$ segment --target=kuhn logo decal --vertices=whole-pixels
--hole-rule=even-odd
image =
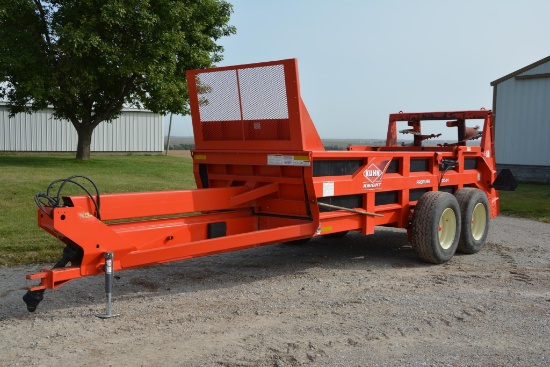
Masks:
[[[363,172],[364,177],[368,179],[371,182],[375,182],[380,180],[383,174],[382,170],[377,167],[376,165],[372,164]]]
[[[363,172],[363,176],[370,182],[363,182],[363,189],[377,188],[382,186],[382,177],[390,161],[389,160],[385,160],[380,162],[374,162],[367,166],[367,168]]]

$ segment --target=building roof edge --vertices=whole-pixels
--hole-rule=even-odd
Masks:
[[[550,61],[550,56],[548,56],[544,58],[524,67],[504,76],[498,79],[497,79],[490,83],[491,86],[494,86],[500,83],[518,75],[538,66]]]

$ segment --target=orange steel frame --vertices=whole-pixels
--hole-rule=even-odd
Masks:
[[[191,190],[101,195],[101,221],[89,196],[64,197],[66,206],[45,209],[50,215],[38,210],[39,226],[66,243],[77,244],[83,251],[82,259],[67,267],[45,270],[26,277],[41,282],[28,290],[54,289],[72,279],[104,273],[104,252],[114,252],[114,271],[208,255],[252,247],[352,230],[371,235],[381,225],[408,228],[417,198],[412,193],[419,191],[456,190],[468,186],[482,189],[489,198],[491,218],[499,214],[498,194],[491,186],[496,177],[493,127],[491,110],[431,113],[402,113],[390,115],[387,142],[384,147],[350,146],[347,151],[325,151],[300,95],[297,61],[293,59],[271,62],[191,71],[187,73],[196,149],[192,153],[197,189]],[[397,146],[397,121],[405,121],[417,131],[421,131],[421,120],[450,120],[446,126],[464,127],[468,119],[484,120],[480,146],[469,146],[459,138],[457,144],[438,147],[423,147],[421,139],[415,138],[415,146]],[[336,166],[351,161],[357,166],[346,172],[320,173],[315,170],[316,165]],[[325,208],[344,197],[352,197],[361,205]],[[226,88],[232,93],[232,116],[226,113]],[[410,170],[414,160],[424,160],[425,170]],[[455,168],[444,171],[441,165],[448,159],[457,161]],[[376,202],[384,194],[394,197],[390,203]],[[270,86],[272,76],[279,81],[276,86]],[[467,160],[475,163],[473,167],[466,164]],[[279,93],[274,100],[271,93]]]

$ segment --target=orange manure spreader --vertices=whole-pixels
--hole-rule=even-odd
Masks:
[[[342,235],[352,230],[371,235],[377,226],[406,228],[413,248],[423,261],[436,264],[448,261],[457,252],[476,253],[485,245],[490,219],[499,214],[498,190],[514,189],[516,184],[508,170],[497,176],[495,157],[493,116],[490,110],[390,114],[386,145],[382,146],[349,146],[346,151],[326,151],[300,95],[297,60],[289,59],[279,61],[188,71],[187,77],[196,149],[192,151],[193,171],[197,186],[194,190],[108,194],[100,195],[97,189],[84,196],[61,196],[61,189],[67,183],[75,183],[76,176],[52,182],[47,193],[37,193],[39,226],[66,244],[61,258],[52,268],[26,276],[41,283],[30,287],[24,298],[29,311],[34,311],[41,300],[45,289],[54,289],[75,278],[104,274],[107,298],[107,317],[114,316],[110,307],[112,275],[117,271],[275,243],[310,239],[317,236]],[[456,130],[456,141],[427,147],[425,141],[439,135],[423,133],[422,128],[428,126],[432,129],[438,122],[440,127]],[[398,134],[412,138],[405,144],[398,144]],[[61,186],[56,196],[50,193],[56,185]],[[406,128],[399,131],[398,122]],[[478,126],[471,127],[473,119]]]

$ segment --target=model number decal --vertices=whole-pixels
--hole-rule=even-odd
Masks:
[[[421,179],[416,181],[416,184],[420,185],[429,184],[431,183],[431,180],[429,179]]]

